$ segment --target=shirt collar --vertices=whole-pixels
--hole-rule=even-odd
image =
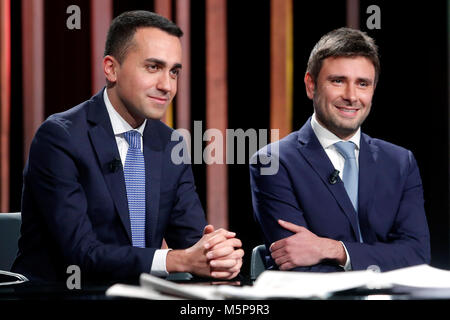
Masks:
[[[314,132],[323,148],[326,149],[338,142],[343,140],[330,131],[324,127],[317,121],[315,113],[314,113],[311,119],[311,125]],[[355,144],[357,149],[359,150],[360,146],[361,129],[359,127],[357,131],[349,140]]]
[[[112,125],[113,131],[115,135],[119,135],[131,130],[135,130],[139,132],[142,137],[147,120],[146,118],[143,123],[136,129],[132,128],[129,123],[124,120],[122,116],[118,113],[112,105],[110,101],[107,93],[107,89],[105,87],[103,95],[104,100],[110,119]]]

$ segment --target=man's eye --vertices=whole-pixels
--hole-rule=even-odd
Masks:
[[[156,71],[160,68],[156,65],[147,65],[147,69],[152,72]]]
[[[358,84],[362,87],[368,87],[368,83],[366,82],[360,82],[360,84]]]
[[[171,70],[170,73],[173,78],[177,78],[179,76],[180,70],[178,69],[173,69],[175,70]]]
[[[342,80],[340,79],[332,79],[331,82],[334,83],[338,84],[342,84]]]

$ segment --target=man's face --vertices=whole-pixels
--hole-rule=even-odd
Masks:
[[[347,140],[353,136],[369,114],[374,91],[375,69],[372,63],[368,58],[360,56],[354,57],[331,57],[324,60],[320,71],[316,81],[314,81],[308,72],[305,77],[305,83],[308,97],[313,100],[314,108],[319,123],[342,139]]]
[[[108,80],[116,84],[111,90],[111,102],[117,110],[128,122],[141,123],[146,118],[161,119],[177,91],[177,80],[181,67],[181,61],[182,55],[181,44],[178,38],[156,28],[139,28],[134,35],[133,44],[128,50],[121,64],[112,58],[114,69]]]

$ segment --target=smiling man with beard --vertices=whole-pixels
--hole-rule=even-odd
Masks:
[[[374,268],[383,271],[430,262],[429,232],[424,207],[422,183],[416,161],[411,151],[384,141],[372,138],[361,132],[361,125],[369,114],[373,96],[380,72],[380,65],[377,48],[373,39],[360,31],[341,27],[323,36],[312,50],[304,79],[307,96],[313,101],[314,113],[300,130],[258,151],[250,165],[253,204],[255,217],[262,230],[267,250],[267,267],[271,269],[325,272]],[[273,175],[260,175],[262,164],[256,161],[260,158],[275,157],[279,160],[279,171]]]

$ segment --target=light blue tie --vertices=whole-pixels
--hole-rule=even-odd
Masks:
[[[345,160],[343,174],[343,178],[344,186],[351,201],[357,214],[358,212],[358,176],[359,172],[356,161],[355,150],[356,145],[352,142],[348,141],[341,141],[334,144],[339,153],[343,156]],[[363,241],[360,229],[358,215],[356,220],[357,220],[358,231],[361,244]]]
[[[145,213],[146,209],[145,200],[145,166],[143,154],[141,150],[141,137],[140,132],[133,130],[124,133],[124,136],[129,145],[125,163],[124,172],[129,211],[131,225],[132,241],[132,246],[144,248],[145,246]]]

